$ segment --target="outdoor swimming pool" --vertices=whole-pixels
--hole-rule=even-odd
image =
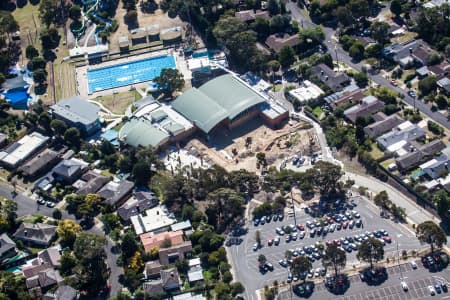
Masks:
[[[129,62],[96,69],[92,69],[87,71],[88,90],[89,94],[95,92],[118,87],[149,81],[160,75],[162,69],[169,68],[175,68],[176,66],[174,57],[171,55],[167,55]]]

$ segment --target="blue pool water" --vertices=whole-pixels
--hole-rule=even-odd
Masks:
[[[194,58],[198,58],[201,57],[208,56],[209,59],[213,59],[214,58],[215,50],[207,50],[209,51],[197,52],[192,54],[193,59]]]
[[[27,109],[27,106],[30,99],[30,97],[26,90],[20,89],[18,90],[12,90],[2,94],[6,97],[6,99],[10,104],[13,109],[23,109],[21,110]]]
[[[89,70],[87,72],[88,88],[88,92],[91,93],[99,91],[142,82],[149,81],[160,75],[162,69],[169,68],[175,68],[176,66],[174,57],[170,55],[163,56],[114,65],[107,67]]]

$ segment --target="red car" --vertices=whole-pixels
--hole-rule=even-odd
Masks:
[[[349,221],[345,221],[346,222],[343,222],[342,226],[345,230],[348,226],[349,224]]]
[[[383,240],[388,243],[391,243],[392,241],[391,237],[387,236],[383,237]]]
[[[341,246],[342,242],[339,240],[335,240],[333,241],[335,245],[340,246]]]
[[[303,224],[298,224],[296,225],[298,229],[298,230],[302,231],[306,230],[305,229]]]
[[[268,246],[272,246],[274,241],[272,240],[274,239],[269,239],[268,242]]]

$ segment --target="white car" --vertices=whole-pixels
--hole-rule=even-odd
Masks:
[[[256,242],[253,246],[253,251],[257,251],[259,247],[259,244],[257,243]]]
[[[418,267],[415,261],[413,261],[411,262],[411,266],[413,269],[417,269]]]
[[[409,288],[408,287],[407,283],[403,281],[401,282],[401,286],[404,291],[408,291]]]
[[[430,293],[430,295],[434,296],[436,292],[435,291],[434,287],[431,285],[429,287],[428,285],[428,289]]]

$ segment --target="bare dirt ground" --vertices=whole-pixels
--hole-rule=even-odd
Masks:
[[[138,28],[146,27],[152,25],[159,25],[160,29],[164,29],[173,27],[178,26],[183,26],[183,22],[181,21],[179,17],[173,18],[168,17],[168,14],[159,9],[152,14],[143,13],[140,8],[139,2],[137,3],[138,23]],[[130,29],[126,23],[125,25],[124,18],[126,12],[121,1],[116,12],[115,18],[118,22],[119,26],[115,33],[111,34],[110,39],[110,51],[115,52],[119,50],[117,41],[120,36],[128,35]],[[160,1],[155,1],[158,3]]]
[[[303,122],[291,121],[282,128],[278,130],[274,130],[266,126],[262,121],[252,120],[232,130],[232,132],[225,130],[215,133],[213,138],[207,143],[199,139],[194,139],[188,143],[187,148],[194,147],[200,151],[203,155],[204,159],[209,161],[222,167],[229,171],[244,169],[253,172],[261,173],[256,166],[256,154],[260,152],[265,153],[268,166],[280,164],[286,158],[300,152],[305,153],[311,150],[317,151],[318,146],[309,142],[311,138],[315,141],[315,133],[309,124]],[[245,146],[247,137],[251,137],[252,141],[248,148]],[[233,156],[233,152],[238,153]]]

